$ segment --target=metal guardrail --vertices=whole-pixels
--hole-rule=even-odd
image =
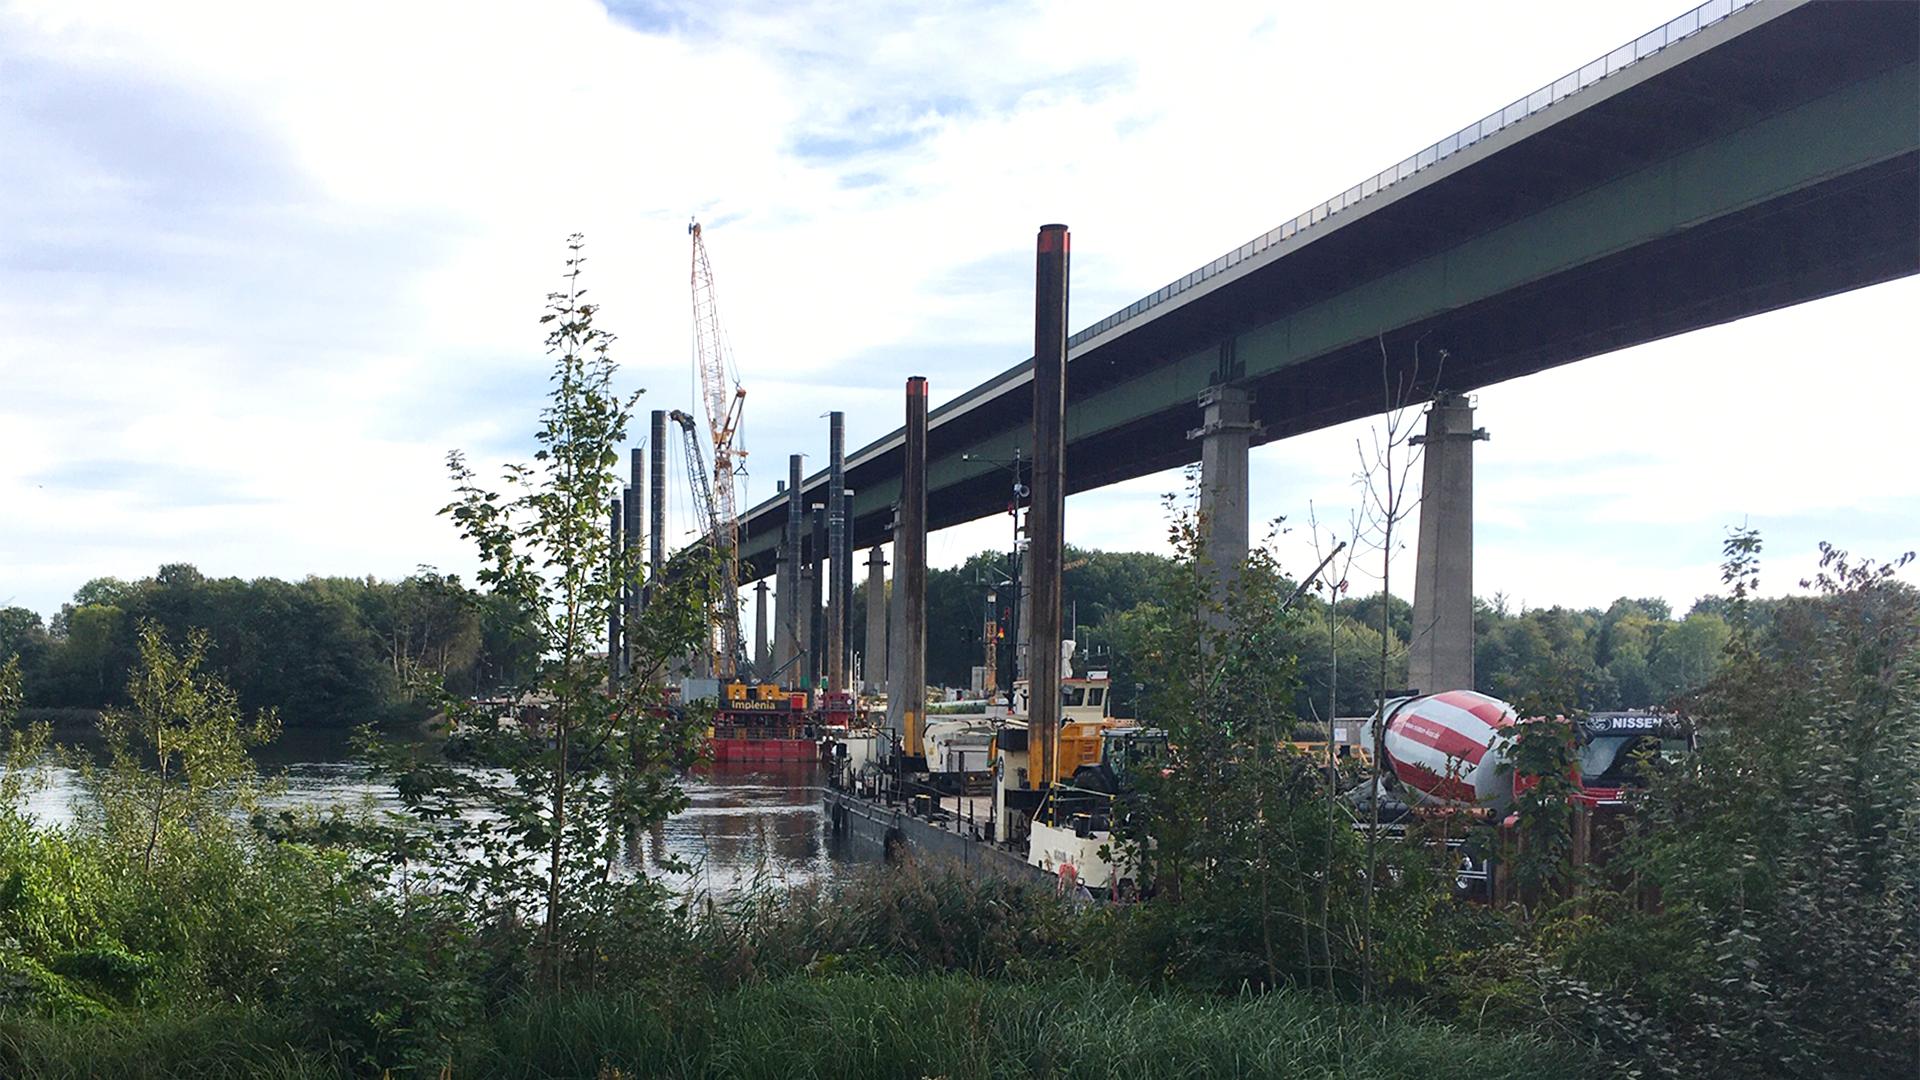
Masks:
[[[873,768],[857,773],[835,768],[828,771],[828,785],[830,789],[871,801],[889,812],[921,820],[942,829],[986,843],[993,842],[993,821],[977,818],[973,801],[965,799],[965,805],[949,808],[945,801],[955,795],[934,785],[911,780],[889,770]]]
[[[1682,15],[1498,110],[1322,203],[1076,333],[1068,340],[1070,349],[1163,304],[1232,267],[1292,241],[1305,232],[1499,132],[1545,110],[1641,60],[1722,21],[1759,0],[1709,0]]]

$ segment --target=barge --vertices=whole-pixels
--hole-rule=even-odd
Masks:
[[[710,758],[714,763],[817,761],[820,756],[818,723],[807,707],[806,693],[787,691],[774,684],[753,685],[735,682],[721,686],[708,735]]]

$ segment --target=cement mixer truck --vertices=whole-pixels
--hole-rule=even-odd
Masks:
[[[1472,691],[1457,690],[1388,700],[1362,731],[1363,743],[1374,750],[1409,807],[1480,807],[1502,813],[1512,805],[1515,781],[1500,734],[1520,721],[1514,709],[1504,701]],[[1636,752],[1644,749],[1667,755],[1684,752],[1692,747],[1686,729],[1668,716],[1644,712],[1593,713],[1576,724],[1576,799],[1595,805],[1617,805],[1634,782],[1633,763]]]

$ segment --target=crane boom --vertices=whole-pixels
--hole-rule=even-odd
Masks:
[[[686,460],[689,476],[689,483],[696,502],[702,525],[710,535],[717,521],[714,498],[705,469],[694,418],[683,410],[672,410],[668,416],[683,429],[686,446]]]
[[[722,601],[715,613],[723,622],[716,636],[715,674],[725,677],[735,676],[739,650],[738,591],[740,580],[738,553],[738,522],[735,475],[743,470],[745,454],[736,444],[745,399],[718,316],[714,280],[700,225],[692,221],[688,228],[691,239],[690,278],[696,364],[707,418],[712,457],[711,534],[720,563]]]
[[[682,428],[686,450],[685,455],[690,487],[709,543],[713,543],[720,534],[718,508],[703,462],[696,422],[690,414],[680,410],[672,410],[669,417]],[[724,592],[715,608],[712,625],[709,629],[709,650],[714,662],[713,671],[719,677],[733,677],[740,654],[737,602],[737,589]]]

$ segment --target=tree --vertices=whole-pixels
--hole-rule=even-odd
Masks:
[[[582,240],[570,238],[564,290],[549,295],[547,348],[554,365],[548,404],[541,412],[534,463],[507,466],[502,491],[485,488],[457,451],[448,458],[457,496],[445,511],[480,551],[479,581],[503,610],[527,613],[524,648],[539,659],[527,678],[500,701],[443,700],[452,724],[446,759],[421,761],[385,753],[382,766],[398,771],[402,796],[445,850],[435,873],[450,891],[474,898],[476,917],[513,924],[526,915],[539,915],[538,955],[547,987],[559,989],[577,964],[580,979],[592,980],[622,918],[659,897],[643,877],[622,881],[613,873],[627,831],[661,822],[686,804],[676,771],[696,757],[705,723],[696,712],[667,708],[664,680],[668,664],[704,640],[715,589],[716,554],[698,545],[649,583],[651,602],[624,627],[634,660],[628,677],[610,682],[600,639],[625,587],[641,581],[639,553],[614,549],[604,527],[607,510],[619,491],[619,453],[639,394],[616,394],[610,334],[594,325],[598,307],[584,299]],[[504,784],[459,763],[487,765],[511,778]]]
[[[1650,675],[1654,683],[1656,699],[1662,703],[1708,684],[1718,671],[1731,636],[1731,629],[1720,614],[1696,611],[1662,633],[1650,664]]]
[[[119,645],[128,632],[126,612],[117,606],[103,603],[91,603],[66,609],[66,634],[53,665],[53,676],[59,683],[58,695],[64,700],[82,703],[102,703],[108,701],[117,674],[125,671],[124,666],[116,664]]]
[[[204,631],[192,632],[177,653],[157,626],[145,624],[139,630],[140,661],[128,688],[132,709],[107,711],[100,726],[111,760],[104,771],[86,770],[105,837],[146,875],[184,834],[231,829],[235,810],[253,810],[255,770],[246,750],[269,741],[277,734],[277,720],[269,710],[245,721],[234,692],[202,670],[209,643]]]
[[[39,615],[29,609],[18,607],[0,608],[0,662],[15,661],[15,675],[24,704],[27,688],[43,679],[53,645]]]
[[[1440,368],[1423,374],[1419,340],[1413,342],[1410,363],[1394,364],[1383,336],[1379,341],[1384,412],[1379,426],[1371,431],[1371,445],[1355,442],[1359,464],[1356,485],[1363,494],[1353,537],[1356,546],[1368,545],[1378,552],[1381,567],[1378,609],[1379,658],[1376,702],[1385,703],[1389,692],[1388,677],[1393,658],[1390,646],[1396,636],[1389,620],[1392,612],[1391,567],[1402,539],[1397,539],[1397,527],[1418,505],[1408,497],[1411,474],[1420,457],[1412,428],[1412,405],[1418,401],[1423,384],[1430,391],[1439,386]],[[1362,998],[1370,997],[1373,984],[1373,914],[1379,826],[1379,798],[1372,798],[1367,841],[1367,897],[1362,919]],[[1446,350],[1440,350],[1439,363],[1444,366]],[[1375,763],[1376,797],[1379,780]]]
[[[1273,704],[1291,700],[1298,685],[1292,658],[1277,646],[1280,629],[1292,616],[1281,604],[1289,592],[1268,550],[1256,549],[1234,575],[1235,588],[1218,591],[1195,514],[1171,506],[1170,541],[1178,554],[1163,605],[1139,605],[1124,617],[1147,688],[1144,710],[1169,737],[1169,760],[1165,771],[1143,770],[1139,813],[1115,827],[1120,845],[1146,868],[1148,886],[1182,908],[1181,922],[1196,933],[1179,947],[1178,965],[1192,965],[1208,978],[1249,979],[1268,986],[1303,975],[1313,905],[1301,855],[1319,841],[1321,817],[1296,813],[1303,805],[1318,810],[1318,773],[1278,745],[1292,736],[1293,717]],[[1295,951],[1277,936],[1297,934],[1303,948]]]
[[[444,575],[424,566],[420,572],[387,589],[372,583],[355,595],[363,619],[379,642],[384,660],[404,697],[412,698],[430,678],[444,680],[472,667],[479,657],[483,643],[481,613],[472,594],[461,585],[457,576]]]
[[[1819,570],[1806,584],[1816,595],[1772,606],[1769,619],[1755,619],[1761,543],[1751,530],[1736,530],[1728,539],[1724,578],[1732,590],[1723,610],[1731,632],[1720,672],[1683,704],[1699,731],[1699,751],[1685,768],[1662,770],[1642,802],[1640,831],[1628,853],[1635,869],[1661,892],[1662,910],[1630,922],[1623,937],[1684,942],[1684,949],[1631,951],[1600,972],[1589,958],[1584,976],[1623,981],[1642,1014],[1660,1018],[1658,1041],[1638,1037],[1629,1052],[1661,1051],[1685,1068],[1712,1075],[1899,1075],[1911,1072],[1920,1025],[1920,810],[1920,593],[1893,576],[1913,555],[1885,564],[1859,559],[1823,543]]]

